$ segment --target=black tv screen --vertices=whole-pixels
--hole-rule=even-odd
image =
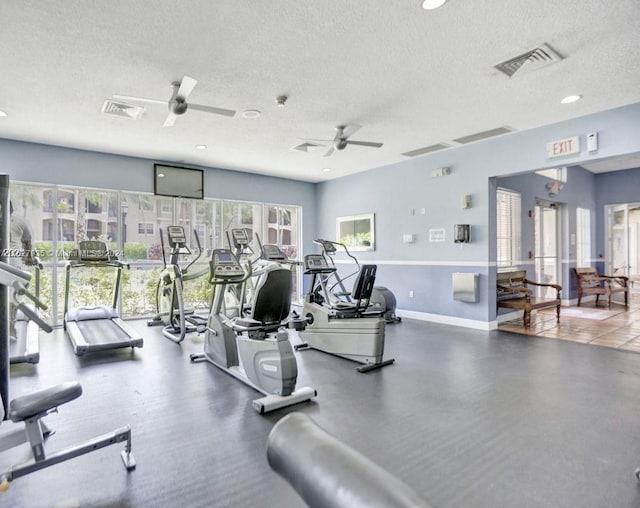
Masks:
[[[154,167],[154,194],[162,196],[178,197],[200,199],[204,199],[204,181],[203,170],[184,168],[155,164]]]

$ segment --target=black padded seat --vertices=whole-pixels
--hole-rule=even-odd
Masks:
[[[237,318],[233,320],[233,327],[249,328],[247,329],[259,328],[262,326],[262,322],[249,318]]]
[[[14,422],[20,422],[77,398],[82,394],[82,388],[79,382],[66,382],[16,398],[11,401],[9,408],[9,417]]]

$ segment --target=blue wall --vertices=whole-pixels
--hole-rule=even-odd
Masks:
[[[469,319],[484,322],[488,327],[495,318],[495,181],[492,177],[512,175],[560,165],[571,166],[597,159],[640,152],[640,103],[540,128],[511,134],[430,154],[403,162],[319,184],[317,196],[318,216],[318,237],[335,238],[336,217],[374,212],[376,217],[376,251],[360,253],[360,260],[378,263],[378,282],[395,292],[399,309],[406,309],[425,314],[427,318],[436,313],[453,319]],[[480,301],[476,303],[462,303],[452,299],[451,274],[458,271],[480,273]],[[580,135],[581,151],[577,154],[553,160],[546,159],[546,142]],[[471,224],[471,243],[466,245],[454,244],[452,237],[454,224]],[[586,152],[586,133],[599,132],[600,149],[593,153]],[[585,174],[574,193],[589,196],[592,178]],[[442,243],[429,242],[429,229],[446,229],[446,241]],[[449,166],[452,174],[432,179],[431,170]],[[472,196],[472,208],[462,209],[461,198],[468,194]],[[402,244],[402,234],[416,234],[416,243]],[[585,205],[593,208],[593,198],[587,198]],[[414,299],[409,298],[409,291],[414,291]]]
[[[640,202],[640,168],[638,168],[599,174],[597,174],[595,179],[597,190],[596,203],[599,210],[602,210],[605,205],[629,203],[636,203]],[[604,237],[605,225],[604,214],[598,214],[597,231],[598,257],[604,257],[605,251],[605,241]],[[605,267],[601,266],[598,268],[602,269]]]
[[[205,194],[210,197],[300,205],[303,209],[303,253],[318,252],[311,239],[318,237],[335,238],[336,217],[374,212],[376,219],[376,251],[357,253],[361,261],[378,263],[378,285],[385,285],[395,293],[399,308],[436,320],[489,328],[495,324],[495,177],[514,175],[559,165],[576,166],[588,161],[640,152],[640,103],[547,126],[461,146],[315,185],[308,183],[206,167]],[[15,180],[152,192],[152,160],[69,149],[0,139],[0,172],[6,172]],[[453,272],[471,272],[480,274],[480,299],[478,303],[463,303],[452,299],[451,276]],[[545,146],[547,142],[580,135],[582,149],[580,153],[557,160],[547,160]],[[463,245],[453,243],[453,224],[471,224],[471,243]],[[595,131],[599,134],[600,149],[594,153],[586,153],[586,133]],[[429,229],[445,229],[447,241],[439,243],[429,241]],[[433,178],[430,171],[440,167],[451,167],[451,175]],[[472,207],[462,209],[461,200],[464,195],[472,195]],[[402,234],[416,234],[416,243],[402,243]],[[589,177],[583,177],[584,191],[588,195]],[[414,291],[414,298],[409,298],[409,291]],[[638,185],[636,179],[628,185]],[[596,232],[602,227],[596,222]]]
[[[44,183],[140,192],[153,192],[153,164],[159,161],[45,145],[0,139],[0,173],[8,173],[12,180],[39,183]],[[310,251],[316,228],[316,209],[315,185],[310,183],[214,168],[205,168],[205,182],[204,189],[206,197],[302,206],[304,252]]]

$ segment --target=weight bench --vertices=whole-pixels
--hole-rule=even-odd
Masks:
[[[125,448],[120,454],[127,470],[132,470],[137,466],[131,451],[131,428],[127,425],[121,428],[59,451],[47,456],[44,449],[44,439],[52,435],[54,431],[50,430],[41,419],[46,416],[57,411],[57,406],[61,405],[77,398],[82,394],[82,386],[77,382],[66,382],[26,395],[15,398],[10,402],[8,415],[11,420],[16,423],[24,422],[26,437],[30,445],[33,459],[22,464],[13,466],[0,475],[0,490],[7,490],[11,481],[31,473],[119,442],[126,442]],[[0,423],[4,417],[4,410],[0,405]]]

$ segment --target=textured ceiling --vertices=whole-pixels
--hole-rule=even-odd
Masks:
[[[524,130],[640,101],[640,2],[636,0],[492,0],[474,1],[452,0],[436,11],[421,10],[421,0],[324,0],[320,1],[176,0],[123,1],[119,0],[3,0],[0,4],[0,63],[0,109],[9,115],[0,119],[0,137],[281,176],[309,181],[321,181],[408,159],[400,154],[442,142],[456,146],[451,140],[502,126]],[[170,83],[187,75],[199,80],[188,101],[239,111],[233,119],[192,110],[177,118],[174,127],[162,127],[168,111],[162,104],[147,104],[137,120],[102,114],[103,100],[119,94],[168,100],[171,94]],[[351,145],[327,158],[322,149],[305,152],[290,150],[307,138],[331,139],[336,125],[353,123],[363,126],[351,139],[385,143],[381,149]],[[546,42],[565,59],[546,67],[509,78],[492,67]],[[559,99],[570,94],[584,95],[578,103],[562,106]],[[244,119],[239,112],[256,108],[264,113],[257,119]],[[277,95],[288,95],[286,107],[276,107]],[[195,151],[196,143],[208,145],[207,151]]]

